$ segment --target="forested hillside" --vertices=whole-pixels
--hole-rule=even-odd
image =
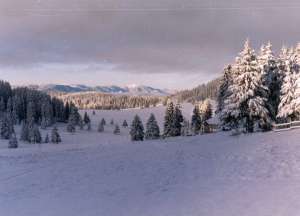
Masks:
[[[175,94],[170,96],[170,98],[172,98],[176,100],[181,103],[183,102],[187,102],[194,103],[198,101],[202,101],[208,98],[212,99],[216,99],[216,98],[218,94],[218,90],[220,83],[221,78],[217,78],[204,84],[199,85],[199,86],[194,88],[190,90],[186,90],[180,91],[179,92]]]

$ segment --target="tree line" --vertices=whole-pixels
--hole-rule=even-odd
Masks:
[[[70,102],[80,109],[86,109],[109,110],[115,110],[133,108],[143,108],[154,107],[161,103],[164,99],[164,97],[154,96],[140,96],[120,95],[116,95],[108,94],[93,92],[85,93],[62,94],[57,97],[65,102]]]

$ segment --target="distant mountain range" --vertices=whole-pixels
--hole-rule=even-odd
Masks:
[[[46,92],[63,93],[72,93],[91,92],[95,92],[111,94],[116,94],[137,95],[166,96],[171,94],[172,92],[169,91],[142,85],[129,85],[125,87],[115,86],[116,85],[108,86],[97,86],[93,87],[85,85],[70,85],[52,84],[49,84],[45,85],[32,85],[29,87]]]

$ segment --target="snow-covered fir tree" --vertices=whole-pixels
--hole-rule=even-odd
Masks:
[[[277,108],[280,101],[280,89],[282,80],[281,76],[279,72],[278,63],[278,61],[274,55],[272,49],[272,45],[270,41],[266,46],[264,44],[261,48],[260,54],[258,57],[258,63],[261,71],[262,77],[262,81],[263,85],[267,87],[269,91],[266,91],[268,101],[266,104],[266,106],[270,113],[271,118],[275,121],[277,113]]]
[[[212,116],[212,106],[210,102],[210,100],[206,99],[201,104],[199,108],[199,110],[201,118],[201,133],[206,133],[210,132],[210,130],[209,126],[208,121]]]
[[[16,134],[14,133],[12,133],[9,140],[8,147],[9,148],[18,148],[18,141],[16,137]]]
[[[115,128],[113,132],[115,135],[119,135],[120,133],[120,128],[118,124],[117,125],[116,123]]]
[[[232,73],[232,67],[233,66],[229,65],[224,69],[222,79],[220,80],[220,84],[218,92],[217,103],[217,108],[216,113],[220,114],[224,107],[225,100],[227,99],[230,94],[229,89],[229,87],[232,83],[232,77],[231,79]]]
[[[281,120],[279,121],[287,122],[298,119],[299,117],[299,107],[300,103],[299,98],[299,90],[300,86],[299,79],[299,66],[297,63],[297,56],[295,55],[291,55],[291,52],[287,52],[287,56],[282,58],[287,60],[285,60],[285,66],[284,77],[281,89],[280,103],[278,107],[278,113],[277,117]]]
[[[62,141],[58,131],[57,127],[53,127],[52,131],[51,132],[51,142],[57,144],[61,142]]]
[[[125,128],[129,127],[128,126],[128,124],[126,120],[124,120],[122,126]]]
[[[191,120],[191,125],[192,133],[195,135],[199,134],[201,127],[201,118],[199,109],[199,105],[196,105],[193,110],[193,112]]]
[[[141,120],[139,116],[137,115],[136,114],[132,122],[131,127],[130,133],[131,137],[131,140],[134,141],[143,141],[144,139],[144,128]]]
[[[242,129],[246,132],[252,132],[257,130],[266,128],[271,125],[271,121],[269,112],[266,104],[268,100],[267,87],[263,83],[262,74],[258,63],[257,58],[254,52],[250,46],[249,41],[247,40],[242,51],[237,59],[235,67],[235,71],[233,74],[233,82],[230,88],[231,94],[225,102],[225,106],[221,115],[221,119],[224,123],[228,124],[228,120],[230,120],[229,124],[232,128],[237,127]]]
[[[202,123],[203,122],[206,122],[208,120],[212,117],[212,106],[209,99],[207,99],[203,101],[200,105],[199,110],[201,118]]]
[[[42,100],[41,112],[42,120],[41,127],[45,129],[46,128],[52,125],[53,121],[52,116],[53,118],[53,110],[52,106],[50,102],[47,98],[44,98],[43,102]]]
[[[160,137],[160,129],[158,125],[155,117],[153,113],[152,112],[146,124],[146,126],[145,139],[148,140],[159,139]]]
[[[173,129],[174,123],[173,124],[174,120],[174,105],[172,101],[171,101],[169,102],[168,102],[165,114],[164,121],[164,128],[163,135],[164,137],[168,137],[172,136]]]
[[[72,107],[71,106],[70,111],[69,118],[67,126],[67,131],[71,133],[74,133],[76,131],[76,127],[77,117],[76,110]]]
[[[33,124],[32,128],[30,125],[29,127],[29,131],[28,138],[29,142],[34,144],[37,143],[41,143],[42,141],[42,139],[41,134],[37,125],[35,124]]]

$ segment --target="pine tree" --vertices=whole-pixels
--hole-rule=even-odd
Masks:
[[[132,122],[131,127],[130,134],[131,136],[131,140],[134,141],[143,141],[144,137],[144,128],[139,116],[137,115],[136,114]]]
[[[212,106],[209,100],[207,99],[200,105],[200,109],[201,123],[201,133],[208,133],[210,130],[209,126],[208,121],[212,116]]]
[[[217,108],[216,113],[220,114],[224,108],[224,104],[226,99],[227,99],[230,94],[229,89],[229,87],[232,83],[231,77],[232,75],[232,66],[230,65],[228,65],[224,70],[222,79],[220,80],[220,84],[218,92],[217,102]]]
[[[48,133],[47,133],[44,140],[44,143],[49,143],[49,137]]]
[[[57,127],[54,127],[51,132],[51,142],[57,144],[61,142],[61,138],[58,132],[58,131]]]
[[[32,127],[30,124],[29,129],[29,133],[28,138],[29,142],[34,144],[37,143],[41,143],[42,141],[42,139],[41,134],[37,125],[35,124],[34,123]]]
[[[199,110],[199,105],[196,105],[193,110],[193,114],[192,116],[191,123],[192,131],[194,135],[199,134],[201,127],[201,118]]]
[[[146,140],[150,140],[159,139],[160,137],[160,130],[154,115],[152,112],[146,124],[146,128],[145,137]]]
[[[106,124],[106,122],[104,118],[101,119],[101,123],[104,127]]]
[[[98,132],[103,132],[104,130],[104,125],[105,125],[103,121],[101,121],[98,125]],[[102,120],[103,120],[103,119],[102,118]]]
[[[124,120],[122,126],[125,128],[129,127],[128,126],[128,124],[126,120]]]
[[[67,126],[67,131],[71,133],[74,133],[76,131],[76,127],[74,126],[76,126],[77,116],[76,111],[72,106],[70,110],[69,118]]]
[[[115,126],[114,132],[112,132],[116,135],[119,135],[120,133],[120,128],[117,123]]]
[[[53,114],[52,106],[48,98],[44,98],[44,100],[42,100],[41,111],[42,120],[41,127],[44,129],[48,127],[53,123],[53,118],[52,120]]]
[[[173,119],[172,123],[172,127],[171,136],[180,136],[181,134],[181,129],[183,121],[183,118],[180,106],[178,103],[175,107]]]
[[[18,148],[18,142],[16,136],[16,134],[14,133],[12,133],[9,140],[9,144],[8,147],[11,148]]]
[[[88,115],[86,111],[84,114],[84,116],[83,120],[85,124],[91,123],[89,122],[91,121],[89,116]]]
[[[69,118],[70,110],[70,106],[68,100],[65,105],[64,114],[64,119],[67,121]]]
[[[24,120],[22,123],[21,131],[20,140],[25,141],[29,141],[29,130],[28,125]]]
[[[164,122],[164,131],[163,133],[164,137],[168,137],[172,136],[173,129],[174,123],[173,124],[174,120],[174,106],[173,102],[169,102],[167,105],[167,108],[165,113]]]
[[[1,120],[0,134],[2,139],[9,139],[12,133],[14,133],[14,128],[12,122],[9,117],[8,114],[5,114],[3,118]]]
[[[0,119],[3,118],[4,114],[5,114],[6,108],[5,102],[3,97],[0,97]]]
[[[26,118],[28,123],[32,123],[32,125],[35,121],[35,115],[36,111],[35,109],[35,105],[33,101],[29,101],[27,107],[27,111]]]

